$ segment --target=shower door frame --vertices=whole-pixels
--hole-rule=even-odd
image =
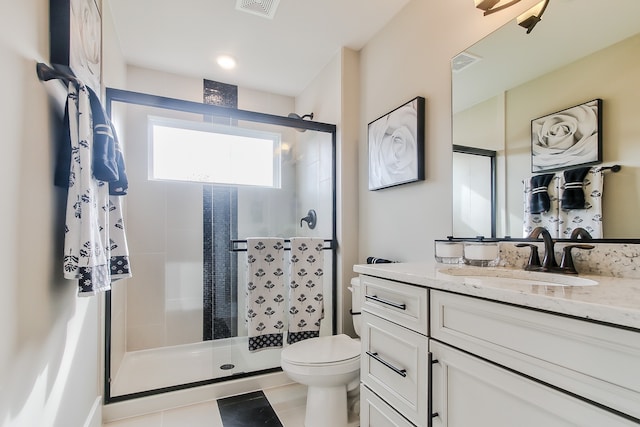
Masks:
[[[322,132],[331,134],[332,152],[332,235],[330,239],[330,247],[333,267],[331,288],[332,296],[332,335],[337,333],[337,232],[337,186],[336,182],[337,129],[336,125],[245,110],[230,108],[132,91],[106,87],[106,108],[108,116],[112,116],[112,104],[116,102],[219,117],[307,130]],[[233,375],[227,377],[213,378],[155,389],[115,396],[111,396],[111,291],[106,291],[105,296],[104,355],[104,404],[113,403],[201,386],[268,373],[281,371],[280,367]]]

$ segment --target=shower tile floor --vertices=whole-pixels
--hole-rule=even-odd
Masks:
[[[103,427],[182,427],[186,426],[193,427],[247,427],[259,425],[272,426],[278,426],[277,421],[273,424],[264,424],[262,420],[254,419],[252,424],[238,424],[232,418],[226,417],[227,423],[223,424],[217,400],[206,402],[137,417],[106,423]],[[299,384],[291,384],[263,390],[264,394],[276,415],[282,427],[300,427],[304,425],[306,394],[306,387]],[[349,427],[357,427],[360,423],[352,422]],[[239,408],[245,409],[249,406],[238,405]],[[255,411],[257,415],[263,411]],[[265,417],[270,417],[269,412]]]

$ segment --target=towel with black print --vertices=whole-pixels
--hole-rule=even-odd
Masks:
[[[318,238],[307,238],[297,237],[291,239],[289,295],[289,306],[287,343],[291,344],[302,340],[319,336],[321,321],[324,317],[324,304],[323,289],[325,264],[324,259],[324,239]]]

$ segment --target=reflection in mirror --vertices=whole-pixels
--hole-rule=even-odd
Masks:
[[[542,21],[530,35],[512,21],[464,51],[452,60],[453,122],[453,144],[496,151],[496,237],[523,237],[524,197],[523,182],[533,175],[531,167],[531,120],[597,98],[603,99],[603,165],[621,164],[623,168],[618,174],[606,173],[604,177],[603,200],[603,238],[640,238],[640,223],[636,219],[640,206],[640,148],[637,143],[640,138],[640,124],[636,117],[639,111],[640,87],[636,78],[640,73],[640,3],[636,0],[615,0],[604,2],[597,0],[558,0],[550,2]],[[453,206],[454,218],[466,215],[463,207]],[[579,23],[578,30],[566,31],[569,23]],[[459,174],[454,162],[454,176]],[[453,235],[460,235],[456,228]]]
[[[452,181],[453,193],[453,233],[459,237],[495,237],[496,229],[495,198],[496,151],[453,145],[453,168],[454,172]]]

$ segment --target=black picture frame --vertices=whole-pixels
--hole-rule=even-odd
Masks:
[[[418,181],[425,180],[424,154],[425,128],[425,98],[418,96],[373,121],[368,124],[368,145],[369,171],[368,188],[372,191]]]
[[[50,0],[50,61],[54,67],[73,74],[84,83],[100,95],[101,83],[102,52],[102,21],[99,0]]]
[[[540,117],[531,121],[531,172],[538,173],[563,170],[583,166],[599,164],[603,162],[602,123],[602,99],[597,98],[557,112]]]

